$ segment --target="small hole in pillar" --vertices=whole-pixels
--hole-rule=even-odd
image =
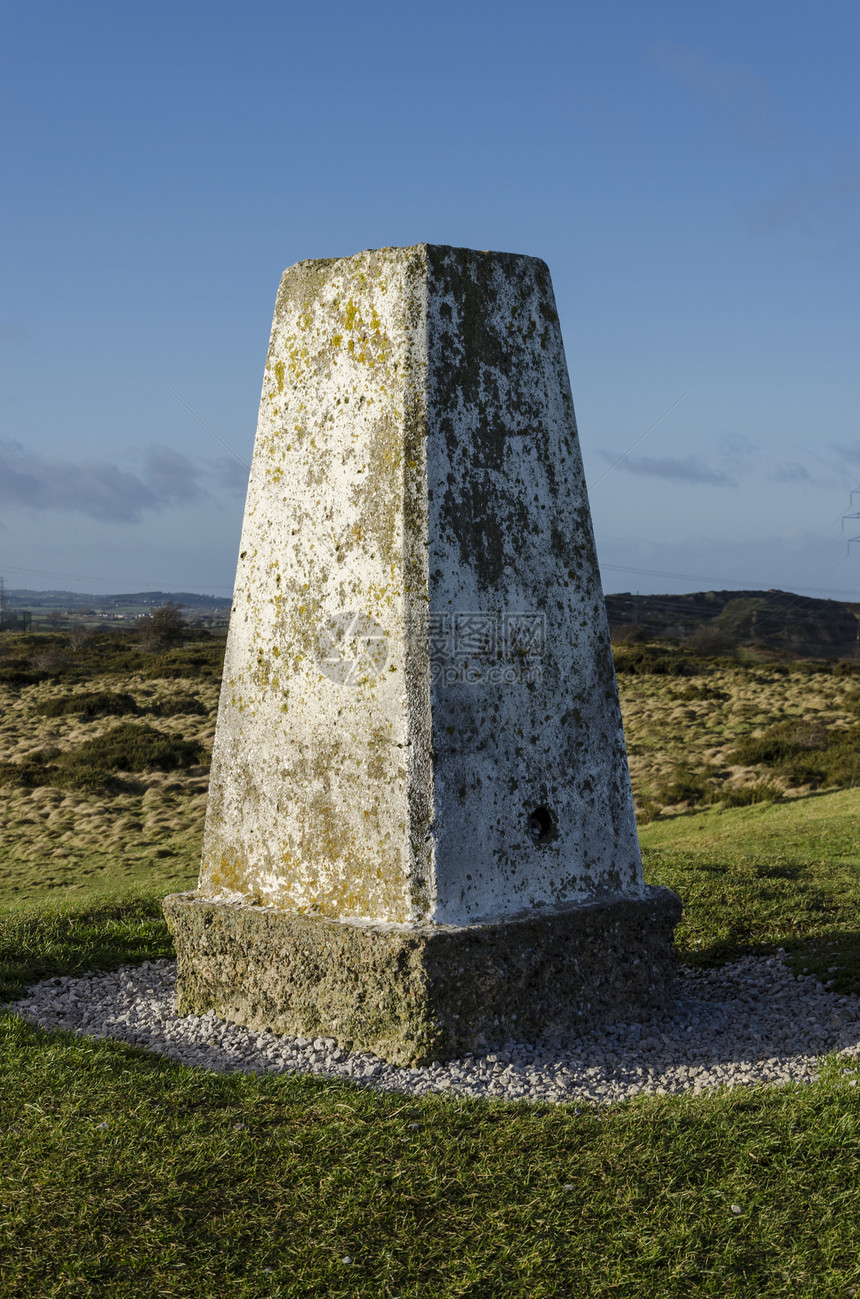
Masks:
[[[544,806],[539,806],[530,813],[528,820],[528,831],[533,842],[537,844],[546,842],[554,838],[555,822],[551,810]]]

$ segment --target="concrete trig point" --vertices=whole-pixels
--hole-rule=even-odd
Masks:
[[[679,902],[673,893],[644,885],[609,639],[562,340],[547,266],[531,257],[422,245],[295,264],[281,278],[266,368],[220,700],[199,888],[164,902],[179,957],[177,1008],[307,1037],[323,1035],[399,1062],[428,1060],[505,1041],[569,1036],[600,1020],[642,1017],[666,1004]]]

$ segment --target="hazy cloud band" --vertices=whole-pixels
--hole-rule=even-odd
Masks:
[[[46,459],[29,452],[18,442],[0,439],[0,507],[19,508],[81,514],[103,522],[137,522],[147,513],[199,496],[198,471],[187,457],[166,447],[153,447],[147,453],[143,471],[138,475],[107,461],[94,459],[78,462]]]

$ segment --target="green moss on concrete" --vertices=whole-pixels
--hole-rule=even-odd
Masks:
[[[668,1006],[673,968],[672,933],[681,916],[681,901],[667,889],[650,888],[643,898],[613,897],[578,907],[539,911],[523,919],[463,927],[406,928],[352,924],[246,904],[214,902],[191,893],[166,897],[163,908],[178,954],[177,1013],[199,1015],[211,1010],[226,1020],[294,1036],[334,1038],[343,1049],[370,1051],[396,1064],[425,1063],[492,1046],[513,1036],[523,1040],[573,1037],[601,1022],[642,1019]]]

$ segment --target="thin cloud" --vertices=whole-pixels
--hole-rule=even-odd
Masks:
[[[853,162],[831,157],[820,161],[814,169],[817,174],[805,174],[796,178],[774,198],[745,206],[742,213],[752,234],[768,236],[786,229],[795,229],[810,239],[825,233],[838,235],[853,228],[853,216],[856,212],[860,198],[860,168]]]
[[[619,462],[618,468],[637,475],[658,477],[670,480],[726,487],[737,486],[736,479],[727,473],[707,466],[696,457],[691,456],[682,458],[668,457],[629,457]]]
[[[856,221],[860,197],[860,171],[856,138],[817,138],[791,124],[776,112],[769,84],[743,63],[715,63],[703,50],[679,44],[663,44],[653,48],[655,62],[733,134],[739,146],[752,158],[761,161],[765,174],[772,174],[775,165],[783,174],[771,195],[740,206],[739,215],[752,235],[768,238],[787,230],[815,242],[826,236],[848,251],[856,250]]]
[[[860,464],[860,444],[849,445],[845,444],[835,445],[833,449],[839,459],[850,464]]]
[[[686,90],[700,99],[708,109],[742,135],[746,143],[752,139],[770,146],[786,140],[788,132],[773,110],[771,92],[767,82],[742,63],[716,63],[703,50],[681,44],[664,43],[654,47],[654,55],[659,66],[682,84]]]
[[[186,501],[192,499],[200,494],[196,469],[188,457],[167,447],[154,447],[149,450],[143,477],[146,484],[162,502]]]
[[[248,490],[249,473],[248,469],[236,460],[230,457],[220,457],[216,463],[215,468],[215,478],[219,486],[233,493],[243,494]]]
[[[33,454],[16,441],[0,440],[0,504],[6,508],[28,508],[34,510],[81,514],[102,522],[117,523],[138,523],[145,513],[158,511],[167,506],[197,493],[193,468],[186,458],[163,448],[152,448],[143,475],[124,470],[107,461],[92,459],[79,462],[46,459]]]
[[[792,462],[785,465],[777,466],[771,475],[775,480],[790,483],[808,484],[813,482],[813,478],[809,471],[799,462]]]

